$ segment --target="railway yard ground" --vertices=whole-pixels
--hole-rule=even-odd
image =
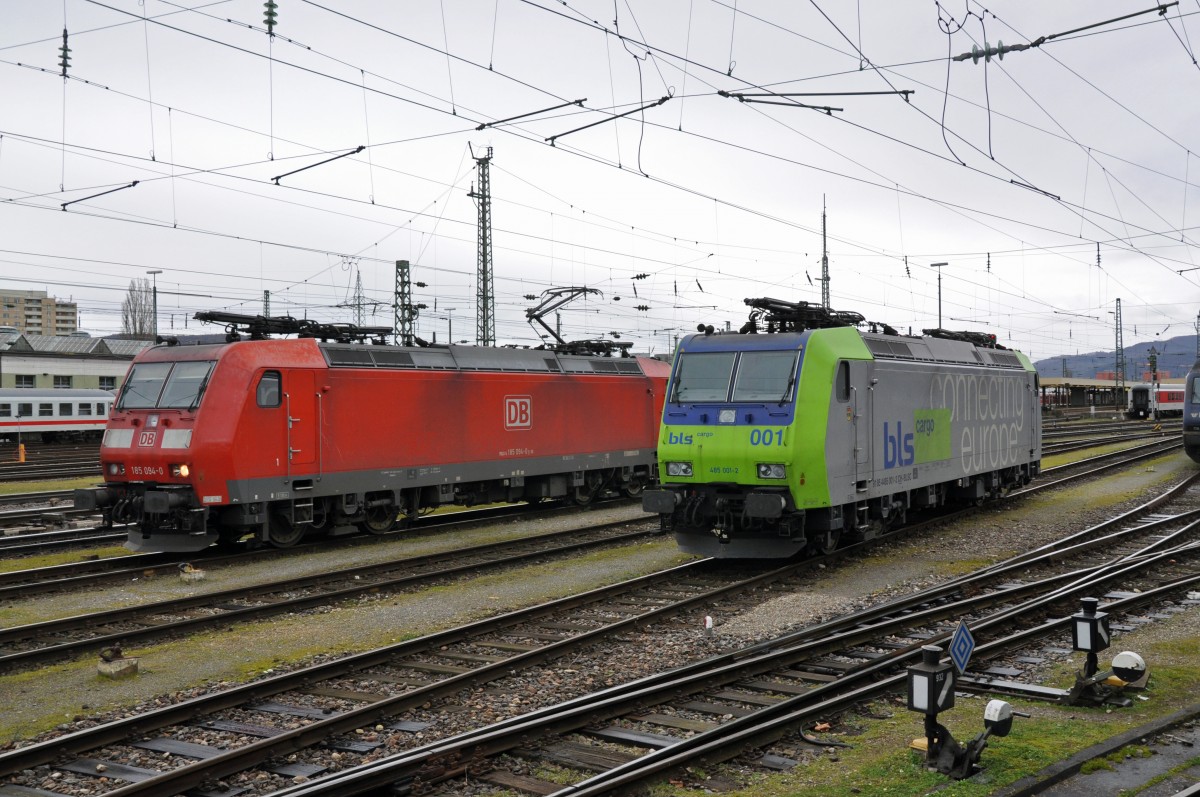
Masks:
[[[445,582],[432,588],[379,594],[137,648],[141,671],[136,677],[114,680],[98,677],[95,656],[0,676],[0,751],[83,728],[143,709],[396,642],[669,567],[689,560],[666,535],[637,543]],[[1197,466],[1176,450],[1113,474],[987,507],[970,516],[889,540],[816,572],[804,587],[784,593],[765,591],[762,602],[740,600],[707,608],[714,628],[706,630],[703,614],[630,632],[573,658],[569,665],[525,675],[500,697],[431,716],[451,730],[468,728],[536,703],[537,694],[570,679],[581,694],[739,647],[925,588],[1050,541],[1129,507],[1196,472]],[[959,782],[928,771],[909,743],[923,734],[920,715],[907,711],[903,694],[872,700],[815,728],[819,746],[793,741],[788,752],[800,765],[776,775],[737,759],[654,787],[656,796],[713,792],[770,797],[786,795],[989,795],[1087,748],[1200,703],[1200,601],[1190,601],[1174,614],[1121,632],[1101,658],[1101,667],[1119,650],[1135,650],[1146,659],[1151,681],[1130,707],[1081,708],[1006,697],[1030,718],[1017,718],[1010,736],[993,740],[982,757],[983,773]],[[342,548],[222,567],[198,582],[155,577],[0,605],[0,626],[9,626],[201,591],[214,591],[399,555],[411,556],[580,524],[579,514],[507,521],[451,535],[418,536],[390,544]],[[1108,794],[1123,765],[1152,755],[1157,746],[1193,736],[1191,724],[1118,749],[1083,769],[1109,777],[1094,790],[1080,775],[1056,794]],[[1084,655],[1070,652],[1070,635],[1032,657],[1021,679],[1048,686],[1069,687]],[[965,694],[940,720],[962,741],[981,732],[985,697]],[[581,514],[592,522],[627,520],[631,524],[657,524],[636,505],[597,506]],[[1200,752],[1193,752],[1159,778],[1164,784],[1195,780]],[[471,795],[517,795],[479,782]],[[1200,507],[1200,487],[1193,486],[1183,503]],[[1128,791],[1156,797],[1159,791]]]

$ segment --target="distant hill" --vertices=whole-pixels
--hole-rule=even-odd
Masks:
[[[1151,342],[1142,342],[1125,346],[1125,377],[1128,382],[1143,382],[1143,374],[1149,370],[1149,354],[1152,347],[1157,351],[1158,374],[1160,379],[1183,378],[1197,360],[1197,335],[1187,335]],[[1115,369],[1115,355],[1111,350],[1042,360],[1033,363],[1039,375],[1046,377],[1108,378]]]

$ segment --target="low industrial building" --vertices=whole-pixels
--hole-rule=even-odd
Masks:
[[[138,353],[152,345],[149,341],[100,338],[71,335],[49,336],[23,333],[11,327],[0,328],[0,388],[68,389],[73,388],[96,388],[113,391],[120,390],[132,360]]]

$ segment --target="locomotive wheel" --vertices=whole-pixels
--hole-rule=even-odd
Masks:
[[[811,550],[817,554],[827,556],[833,553],[838,547],[840,543],[840,531],[836,530],[833,530],[822,533],[810,546]]]
[[[365,533],[379,535],[392,531],[396,527],[397,515],[395,507],[388,505],[366,509],[364,520],[357,523],[357,527]]]
[[[276,547],[285,548],[292,547],[302,539],[306,530],[305,526],[294,524],[281,514],[275,513],[270,516],[269,525],[269,542]]]
[[[621,493],[628,498],[636,498],[642,495],[645,487],[645,483],[638,479],[634,479],[621,487]]]

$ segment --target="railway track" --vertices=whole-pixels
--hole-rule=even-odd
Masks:
[[[252,597],[257,592],[288,594],[313,589],[302,579],[168,603],[135,607],[113,612],[87,613],[62,621],[51,621],[0,631],[0,669],[18,664],[24,666],[120,642],[126,645],[205,624],[227,625],[231,619],[255,618],[321,603],[318,592],[293,601],[271,600],[268,605],[251,610],[247,603],[262,603],[263,599]],[[28,598],[36,594],[96,588],[100,583],[179,576],[180,556],[151,553],[144,555],[108,558],[0,574],[0,599]],[[1162,443],[1140,448],[1130,461],[1129,456],[1105,455],[1047,471],[1043,480],[1014,495],[1027,495],[1101,473],[1162,453]],[[221,556],[215,549],[187,559],[203,568],[220,568],[232,563],[245,564],[250,556],[265,558],[299,555],[326,544],[316,543],[284,551],[267,548]],[[372,580],[347,588],[349,595],[376,588],[371,584],[388,581],[384,565],[338,571],[325,582]],[[214,612],[176,624],[167,618],[196,610],[201,605],[224,602],[229,612]],[[125,531],[93,538],[112,544],[125,539]],[[384,538],[348,537],[347,544],[371,544]],[[449,515],[449,523],[478,522],[475,516]],[[48,533],[50,537],[97,532],[101,529],[81,529],[77,532]],[[511,514],[514,508],[483,511],[488,520],[497,513]],[[943,522],[962,513],[930,517],[927,522]],[[445,516],[430,533],[445,533]],[[54,640],[54,645],[37,646],[33,641],[37,639]],[[83,633],[83,639],[65,641],[62,636]],[[1063,469],[1073,472],[1060,478],[1051,478]],[[920,525],[907,525],[905,533],[913,533]],[[445,557],[433,557],[430,561],[444,561]],[[29,546],[41,542],[31,538]],[[138,628],[149,622],[149,628]]]
[[[639,529],[629,530],[631,523],[621,521],[466,548],[429,555],[316,573],[253,586],[189,595],[174,599],[0,629],[0,671],[41,663],[113,646],[143,645],[152,640],[323,606],[368,594],[418,587],[546,558],[560,558],[600,546],[619,545],[661,533],[649,519]]]
[[[84,448],[73,447],[69,449],[56,448],[44,449],[27,447],[25,462],[18,461],[16,455],[6,455],[4,459],[0,459],[0,482],[32,481],[83,476],[100,476],[101,472],[98,445]]]
[[[570,675],[584,650],[600,648],[600,658],[647,656],[638,644],[659,647],[679,628],[669,618],[695,629],[695,615],[787,592],[819,562],[795,563],[728,584],[728,573],[704,561],[389,647],[288,673],[0,754],[0,773],[11,786],[74,794],[169,795],[200,788],[209,794],[286,795],[461,793],[462,777],[544,793],[607,794],[674,772],[703,757],[706,767],[752,748],[767,748],[759,762],[787,768],[789,746],[803,743],[806,728],[863,701],[903,689],[905,666],[919,657],[921,646],[946,638],[960,618],[968,617],[978,639],[973,672],[1040,639],[1061,638],[1081,596],[1104,595],[1104,610],[1117,615],[1196,587],[1197,510],[1164,515],[1161,505],[1191,485],[1185,481],[1153,502],[1060,541],[911,596],[601,691],[582,690]],[[529,777],[530,762],[551,762],[593,775],[566,789]],[[561,688],[514,705],[534,671]],[[483,724],[471,717],[491,712],[497,721]],[[1115,557],[1102,555],[1116,544],[1125,549]]]

